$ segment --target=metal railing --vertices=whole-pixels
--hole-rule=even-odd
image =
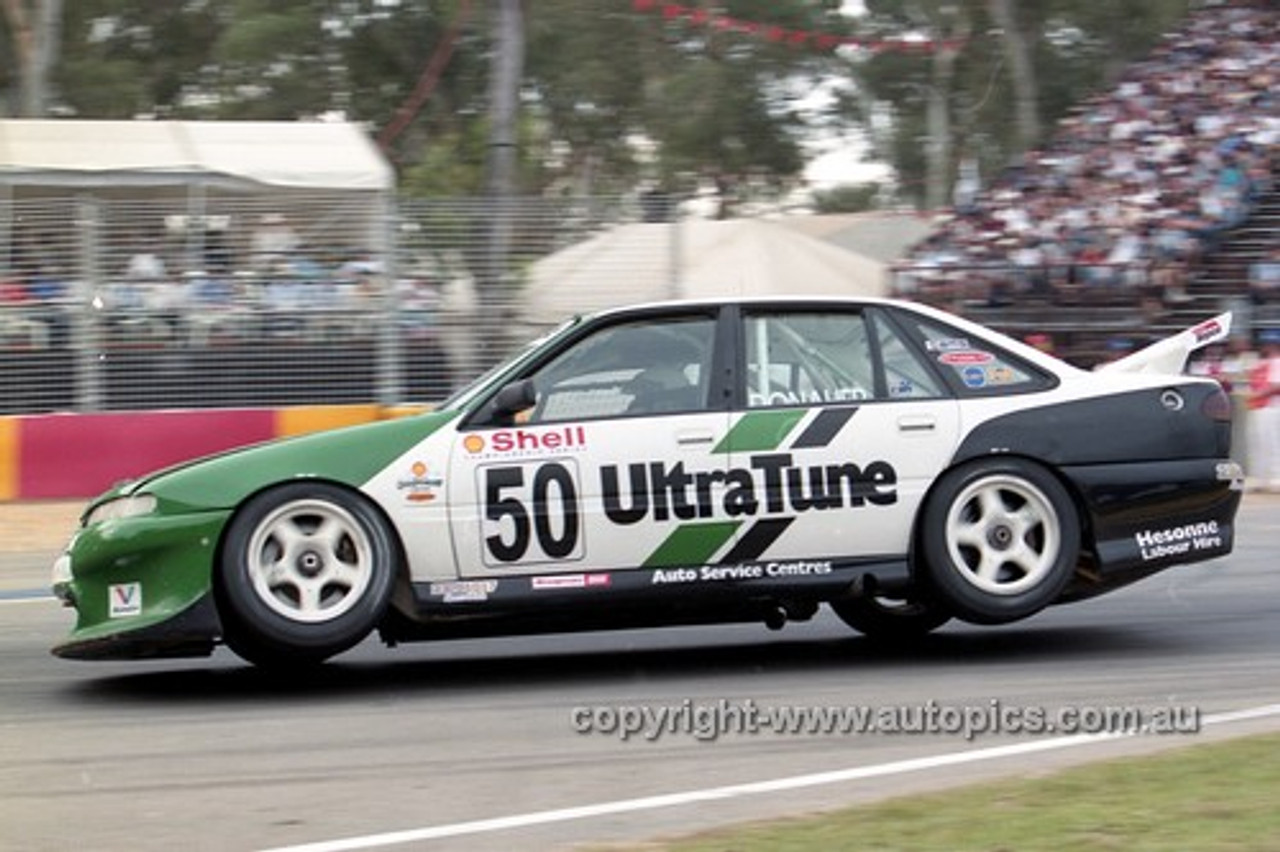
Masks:
[[[210,191],[140,199],[109,194],[0,196],[0,415],[53,412],[363,403],[394,405],[437,401],[553,321],[529,309],[536,296],[584,265],[591,267],[580,304],[560,296],[553,305],[557,317],[598,304],[599,279],[615,290],[648,280],[645,292],[606,294],[626,301],[675,294],[683,263],[692,263],[691,228],[682,227],[675,203],[656,197],[402,201],[361,193],[241,195]],[[1106,346],[1109,334],[1176,319],[1183,270],[1159,265],[916,265],[894,269],[893,293],[945,306],[1017,335],[1053,328],[1064,355]],[[642,229],[642,240],[611,238]]]
[[[974,304],[1033,299],[1069,304],[1106,302],[1112,300],[1136,302],[1144,298],[1155,298],[1174,303],[1188,299],[1186,289],[1190,273],[1187,264],[1146,260],[1127,263],[1113,263],[1086,261],[1021,265],[1004,260],[994,260],[986,263],[964,262],[902,262],[893,267],[891,291],[896,295],[943,303]]]

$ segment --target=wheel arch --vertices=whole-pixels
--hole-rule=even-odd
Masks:
[[[1012,452],[990,452],[956,457],[949,466],[939,471],[930,483],[924,494],[913,518],[908,549],[908,566],[912,584],[927,591],[927,573],[921,570],[921,554],[924,532],[923,520],[926,508],[934,499],[940,483],[944,477],[963,467],[993,461],[1016,460],[1036,466],[1051,476],[1061,485],[1073,504],[1080,522],[1080,556],[1076,567],[1077,571],[1087,560],[1096,558],[1096,537],[1087,503],[1078,485],[1057,466],[1034,455]]]
[[[215,606],[220,621],[224,621],[227,616],[223,573],[219,568],[224,557],[227,537],[247,505],[261,495],[286,485],[301,484],[317,484],[336,488],[361,501],[378,516],[386,531],[394,551],[392,557],[395,567],[392,596],[392,606],[401,593],[410,589],[411,580],[405,545],[398,527],[380,503],[363,490],[339,479],[320,476],[300,476],[286,480],[270,482],[244,494],[235,505],[223,524],[214,548],[210,565],[211,581]]]

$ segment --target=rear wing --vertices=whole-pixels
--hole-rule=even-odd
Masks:
[[[1203,347],[1226,339],[1230,332],[1232,314],[1228,312],[1203,322],[1170,337],[1163,339],[1125,357],[1102,365],[1097,368],[1099,372],[1118,372],[1175,375],[1183,373],[1188,359],[1192,352]]]

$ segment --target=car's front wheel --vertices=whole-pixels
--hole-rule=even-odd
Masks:
[[[385,613],[392,593],[398,552],[385,522],[368,501],[351,491],[324,483],[294,483],[269,490],[250,499],[233,517],[222,547],[217,588],[226,644],[241,657],[260,665],[277,666],[286,664],[318,662],[350,648],[366,637]]]
[[[951,614],[932,603],[920,600],[890,599],[871,596],[862,596],[843,600],[832,601],[830,605],[839,618],[852,628],[872,639],[893,641],[914,639],[926,635],[950,620]]]
[[[1030,616],[1055,600],[1072,577],[1080,552],[1079,513],[1063,485],[1045,468],[1021,459],[993,459],[975,462],[950,471],[940,479],[925,508],[920,551],[932,590],[945,607],[962,619],[981,624],[1005,623]]]

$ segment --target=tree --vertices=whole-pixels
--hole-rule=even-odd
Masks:
[[[533,111],[543,119],[557,168],[547,176],[563,185],[586,189],[632,187],[638,180],[658,191],[679,196],[709,184],[719,191],[722,214],[728,216],[736,199],[781,195],[794,184],[803,167],[802,142],[807,122],[796,107],[813,83],[836,67],[830,53],[787,43],[778,33],[842,32],[846,22],[837,12],[838,3],[809,0],[754,0],[661,7],[678,13],[648,14],[641,3],[585,13],[573,0],[545,0],[531,6],[529,68],[526,80]]]
[[[294,119],[339,112],[377,131],[388,124],[409,96],[438,45],[453,38],[455,49],[427,101],[390,151],[410,191],[483,193],[489,114],[489,57],[496,47],[492,26],[497,3],[480,3],[462,31],[449,35],[463,0],[105,0],[78,0],[64,9],[62,60],[54,73],[59,114],[101,118]],[[520,84],[518,120],[509,128],[517,143],[521,191],[623,192],[643,181],[662,191],[679,194],[709,183],[721,188],[726,213],[735,198],[783,193],[803,168],[803,120],[795,106],[813,82],[834,67],[831,53],[789,44],[768,32],[838,32],[845,25],[836,0],[736,0],[716,4],[701,0],[674,16],[645,11],[641,0],[618,0],[587,6],[573,0],[543,0],[524,4],[527,59]],[[765,28],[749,31],[707,25],[718,18]],[[0,0],[15,9],[21,0]]]
[[[859,22],[859,33],[869,38],[930,39],[937,49],[853,54],[846,70],[860,93],[845,100],[845,113],[867,124],[876,113],[890,117],[877,128],[876,149],[897,171],[900,195],[913,204],[932,207],[944,201],[962,160],[976,161],[982,174],[993,174],[1043,140],[1049,126],[1090,93],[1111,84],[1127,64],[1146,54],[1162,34],[1174,27],[1188,10],[1188,0],[1116,0],[1102,4],[1089,0],[1048,0],[1044,3],[1013,3],[1009,0],[867,0],[869,14]],[[941,51],[950,33],[946,23],[969,22],[949,69]]]
[[[656,177],[663,188],[679,193],[691,192],[698,184],[712,184],[719,198],[720,217],[731,215],[737,201],[780,196],[794,187],[804,166],[803,141],[810,124],[798,107],[803,98],[836,67],[834,56],[824,51],[793,47],[783,39],[712,27],[692,29],[680,21],[671,23],[655,18],[647,21],[655,49],[649,55],[653,64],[646,68],[646,100],[643,106],[647,131],[658,144]],[[775,32],[843,32],[846,24],[836,4],[798,0],[771,2],[756,1],[724,4],[727,18],[765,24]]]
[[[27,117],[41,117],[47,113],[49,98],[48,88],[50,69],[57,63],[62,15],[62,0],[3,0],[0,7],[3,11],[7,40],[12,46],[13,65],[0,72],[3,76],[16,78],[18,82],[17,115]]]
[[[860,184],[848,184],[820,191],[814,193],[814,210],[820,214],[857,213],[875,209],[877,205],[877,198],[883,187],[878,183],[862,183]]]

